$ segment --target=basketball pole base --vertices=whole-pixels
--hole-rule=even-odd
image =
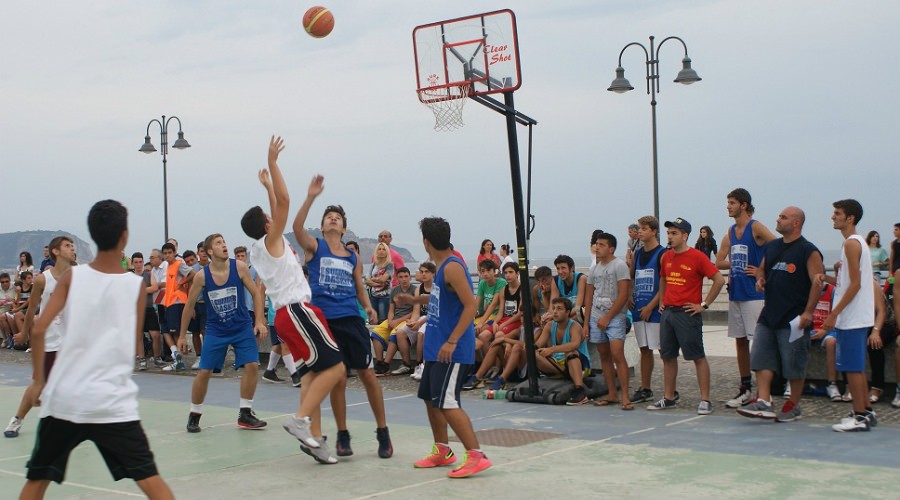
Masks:
[[[539,378],[536,385],[536,391],[532,392],[530,381],[526,380],[507,392],[507,400],[511,402],[519,402],[537,404],[562,405],[568,401],[574,391],[574,384],[569,380],[563,379]],[[597,399],[609,393],[608,387],[602,374],[597,373],[589,377],[585,377],[583,382],[585,393],[590,399]]]

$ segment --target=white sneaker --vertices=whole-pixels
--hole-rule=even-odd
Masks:
[[[415,380],[421,380],[424,370],[424,363],[421,363],[416,366],[415,371],[409,376]],[[898,396],[898,398],[894,400],[896,401],[900,401],[900,396]]]
[[[398,368],[392,371],[391,372],[392,375],[404,375],[413,372],[413,368],[410,366],[405,364],[401,364]]]
[[[320,443],[311,435],[311,420],[308,416],[300,418],[292,415],[287,422],[283,424],[283,428],[297,439],[303,444],[310,448],[316,448],[320,447]]]
[[[826,387],[826,392],[828,396],[832,402],[841,402],[842,400],[841,394],[836,384],[831,384]]]
[[[898,390],[895,395],[895,397],[892,402],[891,405],[895,408],[900,408],[900,390]]]
[[[730,408],[739,408],[747,404],[753,399],[751,390],[744,386],[740,386],[738,395],[731,399],[726,402],[726,406]]]
[[[15,416],[11,418],[9,423],[4,432],[4,436],[8,438],[13,438],[18,437],[20,429],[22,426],[22,420]]]
[[[709,415],[713,412],[713,408],[710,402],[705,400],[701,400],[698,406],[697,411],[698,415]]]
[[[192,370],[198,370],[200,366],[200,357],[198,357],[191,367]]]
[[[845,393],[842,397],[841,400],[844,402],[852,402],[853,398],[849,389],[848,387]]]
[[[865,432],[870,431],[869,419],[864,416],[855,416],[843,418],[839,424],[833,424],[832,429],[837,432]]]
[[[786,398],[790,398],[791,394],[791,389],[790,384],[788,381],[785,385],[785,389],[783,395]]]

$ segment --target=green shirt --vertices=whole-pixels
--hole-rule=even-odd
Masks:
[[[479,283],[477,291],[477,297],[479,297],[480,301],[477,299],[477,312],[476,317],[483,315],[487,307],[489,307],[496,293],[501,292],[507,284],[506,280],[502,278],[497,278],[493,286],[489,286],[486,281],[482,280]]]

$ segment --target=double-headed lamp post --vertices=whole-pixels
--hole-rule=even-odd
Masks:
[[[645,54],[647,89],[647,94],[651,95],[652,123],[653,192],[654,204],[654,215],[659,221],[659,200],[658,177],[656,117],[656,95],[659,91],[659,79],[658,54],[663,44],[672,39],[679,41],[684,48],[683,67],[673,82],[687,85],[702,80],[691,67],[691,63],[685,42],[677,36],[670,36],[662,40],[658,46],[654,45],[655,36],[650,36],[649,51],[646,46],[638,42],[629,43],[622,49],[619,55],[615,78],[607,90],[612,92],[623,93],[634,89],[624,75],[624,69],[622,65],[622,56],[627,48],[634,46],[638,46],[642,48]]]
[[[138,150],[148,154],[158,151],[153,145],[149,133],[150,128],[153,123],[158,123],[161,133],[161,152],[163,167],[164,195],[164,215],[165,241],[169,240],[168,223],[167,179],[168,128],[170,121],[174,119],[178,122],[178,138],[171,146],[176,149],[185,149],[192,146],[184,139],[184,134],[181,129],[181,123],[178,117],[172,116],[167,119],[164,114],[160,119],[153,119],[148,122],[144,143]]]

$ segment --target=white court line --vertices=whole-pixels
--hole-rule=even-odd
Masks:
[[[491,418],[512,414],[519,413],[533,409],[529,407],[524,407],[526,408],[522,408],[515,410],[479,417],[473,418],[472,417],[471,421],[476,421]]]
[[[12,457],[0,458],[0,462],[25,459],[31,457],[30,453],[29,455],[27,455]]]
[[[700,415],[698,416],[697,416],[681,420],[665,424],[666,427],[670,427],[672,426],[681,424],[704,418],[706,416],[704,415]]]
[[[530,456],[525,458],[508,462],[494,466],[498,468],[505,467],[554,455],[608,442],[612,440],[621,438],[632,435],[650,431],[655,429],[655,427],[650,427],[644,429],[616,435],[602,439],[583,443],[560,449],[549,451],[539,455]],[[448,480],[447,476],[418,483],[411,484],[401,487],[374,493],[354,498],[354,500],[361,500],[389,494],[431,484],[439,481]],[[666,425],[672,426],[702,418],[702,416],[698,416],[674,422]]]
[[[203,427],[201,429],[209,429],[221,427],[232,426],[237,427],[236,422],[228,422],[226,423],[215,424]],[[285,414],[280,414],[266,418],[270,420],[275,420],[294,415],[296,413],[289,413]],[[413,397],[412,393],[384,399],[384,401],[388,401]],[[363,405],[369,405],[368,401],[356,403],[346,405],[348,408]],[[163,436],[169,435],[184,434],[184,431],[175,431],[163,434]],[[322,407],[321,411],[331,411],[331,406],[326,407]]]
[[[70,486],[106,493],[110,493],[132,497],[145,498],[145,495],[131,492],[82,484],[68,481],[64,481],[63,485]],[[0,469],[0,473],[23,478],[27,476],[23,473],[9,471]]]

